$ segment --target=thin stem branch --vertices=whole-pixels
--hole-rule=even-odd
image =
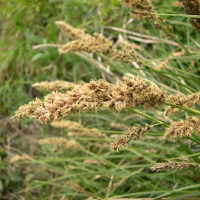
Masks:
[[[167,105],[181,109],[196,115],[200,115],[200,112],[194,109],[190,108],[186,106],[178,106],[171,103],[166,103],[166,105]]]
[[[144,113],[139,111],[140,110],[130,108],[126,108],[129,110],[135,113],[140,114],[140,115],[152,120],[157,122],[161,124],[166,127],[167,127],[170,125],[164,121],[158,119],[148,115]]]
[[[190,52],[175,35],[167,28],[166,27],[158,18],[156,18],[157,22],[163,27],[163,30],[171,36],[173,40],[180,44],[181,47],[185,50],[188,55],[192,55]],[[200,62],[195,58],[194,57],[195,62],[200,66]]]

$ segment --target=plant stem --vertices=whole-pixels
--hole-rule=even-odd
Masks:
[[[177,37],[167,28],[166,27],[158,18],[156,18],[157,22],[162,26],[164,31],[170,35],[174,41],[175,41],[185,50],[188,55],[192,55],[189,50],[185,47]],[[194,59],[196,63],[200,66],[200,63],[196,58]]]
[[[171,103],[166,103],[166,105],[167,105],[181,109],[189,112],[196,115],[200,115],[200,112],[194,109],[190,108],[186,106],[180,106],[174,105]]]
[[[141,115],[147,118],[160,123],[164,126],[167,127],[170,125],[168,124],[164,121],[158,119],[148,115],[144,113],[139,111],[140,110],[130,108],[126,108],[129,110],[133,112]]]

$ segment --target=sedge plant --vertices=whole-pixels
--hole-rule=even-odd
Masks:
[[[78,82],[60,81],[34,83],[33,87],[37,90],[49,92],[43,99],[38,97],[27,104],[20,106],[11,120],[18,121],[24,118],[30,118],[40,125],[49,123],[56,129],[67,130],[67,138],[58,135],[37,140],[38,145],[52,156],[45,160],[33,158],[26,154],[16,155],[11,158],[11,163],[21,163],[44,166],[52,173],[56,173],[55,177],[51,180],[31,185],[27,190],[34,190],[40,186],[53,185],[61,190],[58,196],[69,196],[62,189],[62,183],[69,190],[73,190],[70,195],[74,198],[76,193],[80,194],[80,198],[97,199],[102,199],[134,197],[153,197],[157,199],[164,197],[183,197],[188,195],[198,197],[199,182],[193,177],[197,177],[200,164],[198,151],[200,127],[199,111],[198,106],[200,101],[199,90],[199,68],[198,53],[199,47],[197,42],[184,44],[168,22],[154,8],[151,0],[122,0],[121,2],[124,6],[129,7],[132,19],[148,21],[153,25],[157,34],[162,33],[163,37],[151,37],[152,46],[156,45],[157,50],[150,46],[148,51],[143,48],[136,48],[136,44],[130,42],[131,37],[120,38],[116,41],[99,33],[87,34],[83,30],[75,28],[63,21],[54,22],[71,39],[67,43],[58,45],[58,51],[62,57],[75,54],[101,70],[102,79],[82,80]],[[95,114],[101,113],[109,123],[103,129],[97,120],[96,128],[88,128],[80,122],[80,117]],[[178,187],[173,189],[167,186],[173,179],[170,175],[189,171],[190,173]],[[199,5],[198,0],[191,3],[187,1],[179,1],[185,8],[186,15],[198,15],[196,9]],[[146,190],[139,191],[137,186],[128,189],[131,182],[135,177],[140,177],[134,182],[138,184],[145,183]],[[103,176],[107,168],[108,172],[104,178],[110,182],[106,187],[107,193],[103,192]],[[198,19],[192,16],[191,23],[198,33]],[[150,182],[153,173],[160,181]],[[119,194],[122,187],[127,187],[128,192]],[[190,187],[186,185],[189,178],[194,180]],[[144,150],[139,147],[143,145],[153,148]],[[164,180],[164,186],[160,186],[163,177],[171,177]],[[80,156],[73,158],[73,154],[76,150]],[[172,45],[173,49],[168,47],[164,50],[163,45]],[[144,169],[151,171],[145,177]],[[143,42],[147,42],[147,34],[143,37]],[[172,49],[176,52],[167,53],[167,49]],[[64,157],[66,150],[71,157]],[[153,50],[157,53],[156,58],[152,54]],[[141,164],[143,159],[149,164]],[[62,161],[62,167],[56,165]],[[27,189],[23,189],[20,193],[25,193]],[[56,44],[48,44],[50,48]],[[138,167],[137,171],[130,170]],[[172,152],[169,159],[168,152]],[[162,159],[167,157],[166,162]],[[79,174],[78,170],[83,170]],[[95,173],[96,169],[99,174]]]

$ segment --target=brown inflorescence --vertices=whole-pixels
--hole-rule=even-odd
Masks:
[[[106,135],[100,132],[99,131],[98,129],[94,128],[90,129],[88,129],[88,131],[77,130],[73,130],[68,133],[68,136],[73,136],[77,137],[82,136],[92,137],[99,138],[105,138],[106,136]]]
[[[177,1],[173,3],[173,6],[177,7],[184,8],[184,4],[183,6],[182,2],[179,2]]]
[[[172,123],[169,128],[166,129],[165,133],[165,137],[174,139],[178,139],[187,136],[192,136],[192,134],[195,130],[198,133],[200,133],[200,120],[196,117],[190,117],[188,116],[185,121],[180,121]]]
[[[195,108],[195,104],[200,104],[200,92],[196,93],[194,93],[190,95],[186,96],[180,96],[179,94],[173,95],[169,95],[168,99],[170,100],[170,104],[172,101],[173,103],[174,106],[169,106],[165,108],[164,114],[167,115],[172,113],[181,111],[181,109],[174,107],[175,106],[185,106],[191,108]]]
[[[87,129],[87,131],[81,129],[85,128],[80,124],[79,123],[66,120],[61,120],[63,121],[59,121],[51,122],[51,126],[52,126],[56,128],[66,128],[71,131],[68,134],[68,136],[76,136],[74,137],[83,136],[87,136],[91,137],[100,138],[106,137],[106,135],[100,132],[96,129]]]
[[[156,84],[152,83],[148,86],[144,80],[138,76],[131,77],[133,78],[124,77],[124,83],[121,87],[118,83],[114,84],[111,84],[102,80],[94,81],[93,80],[89,83],[86,83],[82,85],[76,85],[71,91],[67,91],[65,94],[57,92],[53,92],[44,97],[44,102],[38,99],[26,105],[20,107],[16,112],[15,116],[12,117],[12,119],[31,118],[35,120],[39,123],[45,123],[51,121],[57,121],[67,116],[72,113],[84,113],[89,111],[92,112],[98,110],[102,107],[105,109],[111,109],[119,111],[124,108],[131,107],[129,108],[134,108],[137,106],[142,106],[147,109],[152,108],[156,105],[160,106],[166,103],[167,98],[167,94],[164,90],[159,88]]]
[[[83,149],[83,147],[78,143],[74,140],[68,140],[62,137],[54,137],[52,138],[47,138],[40,140],[39,139],[39,143],[42,145],[44,144],[48,144],[62,146],[69,149]]]
[[[136,140],[140,138],[145,132],[150,132],[151,128],[150,126],[144,127],[143,127],[139,125],[138,125],[136,126],[135,126],[131,128],[126,131],[125,132],[123,135],[118,138],[117,138],[116,142],[112,143],[111,144],[110,150],[114,151],[118,152],[126,147],[131,140]]]
[[[128,130],[128,128],[125,124],[111,123],[110,122],[110,126],[111,126],[115,128],[119,128],[124,130]]]
[[[113,44],[112,41],[110,41],[102,35],[94,32],[93,37],[86,37],[76,40],[75,40],[64,45],[59,49],[59,53],[64,54],[62,53],[79,52],[84,51],[90,53],[99,54],[103,54],[109,58],[114,60],[119,61],[126,63],[131,63],[134,61],[136,61],[136,56],[133,47],[127,43],[123,42],[124,46],[123,50],[121,51],[113,48]]]
[[[64,81],[60,81],[56,80],[58,81],[49,82],[45,81],[46,82],[38,82],[32,85],[35,89],[41,91],[45,91],[49,92],[56,91],[63,93],[64,93],[69,90],[71,90],[74,86],[75,84],[71,82]]]
[[[200,15],[200,1],[198,0],[178,0],[178,2],[182,3],[184,6],[184,10],[186,14],[193,15]],[[199,33],[200,33],[200,18],[196,18],[192,17],[191,19],[191,23],[195,30]]]
[[[150,20],[151,21],[153,25],[162,30],[166,31],[158,22],[157,20],[161,21],[163,24],[167,26],[168,30],[171,30],[169,31],[173,32],[173,30],[171,26],[165,23],[165,22],[157,13],[153,8],[152,2],[149,0],[121,0],[123,4],[131,8],[131,10],[130,12],[132,17],[137,18],[135,19],[139,19]],[[169,36],[167,32],[165,33]]]
[[[73,40],[75,40],[87,37],[91,37],[90,35],[85,33],[83,30],[74,28],[70,25],[62,21],[56,21],[55,24],[63,31]]]
[[[51,126],[55,127],[56,128],[67,128],[69,130],[78,130],[82,128],[83,128],[82,125],[76,122],[71,121],[67,120],[61,120],[63,121],[59,121],[51,122]]]
[[[14,156],[10,159],[10,162],[13,163],[26,160],[33,160],[33,158],[28,155],[24,153],[23,152],[22,156],[18,155],[18,154]]]
[[[185,157],[181,157],[179,160],[183,161],[182,162],[170,161],[169,159],[167,163],[163,162],[162,163],[158,163],[152,167],[151,166],[152,171],[160,172],[161,171],[167,171],[175,169],[179,170],[185,168],[194,168],[198,169],[200,167],[199,165],[195,163],[190,161],[189,159]]]
[[[105,162],[99,159],[87,159],[83,161],[84,163],[89,164],[105,164]]]

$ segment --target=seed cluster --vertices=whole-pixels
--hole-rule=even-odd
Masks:
[[[195,163],[190,161],[189,159],[185,157],[181,157],[179,160],[183,161],[182,162],[170,161],[169,159],[167,163],[163,162],[162,163],[158,163],[152,167],[151,166],[152,171],[160,172],[161,171],[167,171],[175,169],[179,170],[185,168],[194,168],[198,169],[200,166]]]
[[[39,143],[42,145],[45,144],[49,144],[53,145],[62,146],[69,149],[83,149],[83,147],[78,143],[74,140],[69,140],[69,141],[65,138],[61,137],[57,138],[58,137],[54,137],[52,138],[47,138],[40,140],[39,139]]]
[[[188,116],[184,122],[183,120],[176,122],[172,123],[169,128],[166,129],[165,133],[165,137],[169,138],[178,139],[187,136],[192,136],[192,134],[195,130],[198,133],[200,133],[200,120],[196,117],[190,117]]]
[[[79,52],[83,51],[85,52],[97,54],[103,54],[109,58],[113,60],[120,61],[126,63],[131,63],[134,61],[136,61],[136,57],[133,46],[130,45],[126,42],[121,41],[120,45],[123,46],[122,51],[115,49],[113,49],[113,45],[112,41],[110,41],[102,35],[94,32],[93,36],[88,37],[84,37],[77,40],[75,40],[64,45],[59,49],[59,53],[64,54],[62,53]]]
[[[149,0],[121,0],[123,4],[131,8],[130,15],[131,13],[131,16],[137,19],[139,19],[150,20],[153,25],[162,30],[167,31],[159,24],[157,20],[161,21],[165,26],[166,24],[167,29],[173,32],[173,31],[172,27],[163,20],[157,13],[153,8],[152,2]],[[170,37],[167,32],[166,33],[166,35]]]
[[[39,82],[32,85],[35,89],[41,91],[45,91],[49,92],[56,91],[63,93],[64,93],[69,90],[70,90],[74,87],[74,83],[65,81],[60,81],[56,80],[58,81],[49,82],[45,81],[43,82]]]
[[[121,87],[119,84],[111,84],[102,80],[96,81],[91,81],[90,83],[86,83],[82,85],[76,85],[72,90],[65,93],[53,92],[45,97],[43,102],[37,98],[33,101],[26,105],[20,107],[12,118],[17,120],[23,118],[31,118],[35,120],[39,123],[45,123],[51,121],[57,121],[67,116],[72,113],[82,113],[90,111],[92,112],[101,108],[107,109],[111,109],[119,111],[124,108],[130,107],[134,108],[137,106],[142,106],[148,109],[152,108],[156,105],[161,105],[165,104],[167,98],[167,94],[164,90],[159,88],[156,84],[152,83],[149,87],[144,80],[138,76],[132,78],[124,77],[124,83]]]
[[[98,138],[102,138],[106,137],[106,135],[100,132],[96,129],[95,128],[91,129],[88,129],[88,131],[81,130],[85,128],[80,124],[79,123],[66,120],[61,120],[63,121],[59,121],[51,122],[51,126],[55,127],[56,128],[66,128],[71,131],[68,134],[68,136],[73,136],[77,137],[82,136],[86,136]]]
[[[184,10],[186,14],[193,15],[200,15],[200,4],[199,0],[178,0],[178,2],[182,3],[184,6]],[[192,17],[191,19],[191,23],[195,30],[199,33],[200,33],[200,18],[196,18]]]
[[[169,97],[168,97],[171,102],[173,102],[173,105],[178,106],[185,106],[191,108],[195,108],[195,104],[200,104],[200,92],[196,93],[194,93],[190,95],[186,96],[180,96],[179,94],[173,95],[169,95]],[[164,114],[167,115],[172,113],[181,111],[182,110],[173,106],[168,106],[165,110]]]
[[[56,21],[55,24],[63,31],[73,40],[77,40],[78,39],[88,37],[86,38],[91,37],[90,35],[85,33],[83,30],[74,28],[68,24],[62,21]]]
[[[131,140],[136,140],[140,138],[145,132],[150,132],[151,128],[150,126],[144,127],[143,127],[139,125],[137,125],[132,128],[128,129],[123,135],[118,138],[117,137],[117,141],[113,143],[111,143],[111,145],[110,149],[113,151],[119,152],[121,150],[125,148],[123,147],[126,147]]]

